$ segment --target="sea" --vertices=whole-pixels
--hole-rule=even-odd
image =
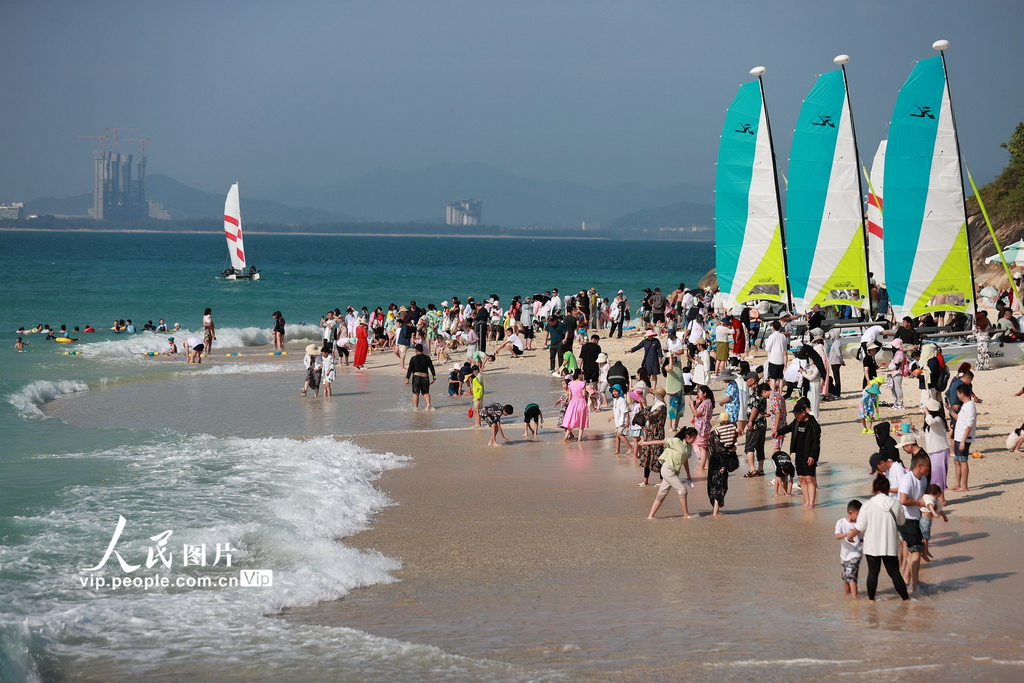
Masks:
[[[449,298],[526,295],[556,287],[565,294],[592,287],[611,298],[620,287],[637,303],[643,287],[674,289],[680,281],[693,285],[713,266],[713,245],[692,242],[248,234],[245,247],[262,280],[229,282],[221,278],[226,252],[221,233],[199,234],[3,231],[0,235],[0,329],[4,330],[0,368],[0,681],[44,681],[83,678],[128,680],[158,675],[282,679],[389,680],[425,679],[536,680],[544,675],[350,629],[296,624],[273,617],[283,609],[339,599],[358,587],[392,581],[401,559],[357,550],[337,541],[371,525],[375,513],[392,503],[373,483],[383,472],[409,464],[406,456],[366,451],[340,436],[416,426],[405,403],[355,383],[341,387],[357,400],[340,401],[310,417],[296,393],[302,354],[266,358],[274,310],[283,311],[289,344],[317,338],[320,315],[331,308],[439,303]],[[147,354],[165,351],[168,334],[111,332],[112,320],[131,318],[138,329],[148,320],[179,324],[178,343],[199,330],[207,306],[217,324],[217,347],[262,358],[196,366],[161,361]],[[27,352],[15,351],[15,330],[39,324],[98,329],[70,345],[27,334]],[[246,408],[245,393],[286,382],[294,399],[277,415],[258,415]],[[440,413],[429,428],[454,428],[454,416]]]

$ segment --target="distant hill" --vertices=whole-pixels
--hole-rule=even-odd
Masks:
[[[680,202],[664,206],[644,209],[630,213],[608,222],[607,227],[622,229],[676,228],[689,228],[694,226],[712,228],[714,210],[712,205],[686,202]],[[713,233],[709,233],[709,239],[713,237]]]
[[[446,163],[409,170],[382,169],[370,172],[358,178],[325,187],[287,185],[275,192],[276,197],[292,205],[316,206],[326,210],[342,211],[368,220],[387,221],[443,221],[446,202],[453,200],[471,198],[483,201],[483,220],[488,224],[513,226],[546,225],[561,227],[578,227],[582,221],[603,221],[654,206],[666,206],[678,201],[698,201],[708,194],[683,184],[651,189],[627,184],[607,189],[588,187],[565,181],[548,181],[525,178],[484,164],[466,163]]]
[[[175,220],[202,219],[217,220],[223,216],[225,194],[204,192],[161,174],[150,174],[146,180],[147,200],[162,204]],[[245,197],[243,187],[242,204],[243,220],[248,223],[274,223],[292,225],[314,223],[347,222],[356,220],[352,216],[336,211],[313,208],[295,208],[273,201]],[[25,214],[85,216],[92,207],[93,198],[91,192],[66,198],[42,198],[26,202]]]

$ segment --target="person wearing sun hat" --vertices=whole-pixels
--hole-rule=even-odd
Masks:
[[[872,424],[875,420],[877,416],[878,403],[880,394],[881,393],[877,382],[873,380],[864,388],[858,410],[858,416],[862,423],[862,434],[873,434]]]
[[[643,348],[644,352],[642,363],[642,367],[646,370],[650,377],[652,386],[657,386],[657,381],[661,371],[661,366],[663,355],[662,347],[656,333],[653,329],[648,329],[645,333],[644,339],[635,346],[630,349],[627,353],[632,353]]]
[[[713,429],[710,439],[710,451],[708,465],[707,490],[709,500],[712,506],[712,516],[720,516],[720,510],[724,505],[725,498],[728,488],[728,479],[730,468],[729,459],[734,456],[737,437],[737,429],[728,412],[722,412],[718,417],[719,424]]]
[[[301,396],[306,396],[310,388],[314,389],[315,397],[319,395],[320,382],[322,371],[322,365],[321,348],[314,343],[311,343],[306,346],[303,362],[306,372],[306,377],[305,382],[301,391]]]

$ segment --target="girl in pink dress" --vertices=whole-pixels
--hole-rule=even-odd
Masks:
[[[582,380],[582,370],[578,369],[573,372],[573,378],[569,385],[570,399],[564,416],[562,420],[562,425],[565,430],[564,444],[572,438],[574,429],[580,429],[577,442],[582,441],[584,430],[589,427],[589,405],[588,396],[593,390],[587,383]]]
[[[699,433],[693,445],[693,449],[698,454],[699,467],[702,471],[707,469],[709,456],[708,441],[711,429],[710,422],[714,404],[714,396],[712,390],[707,385],[699,385],[696,390],[696,396],[692,402],[693,416],[693,424]]]

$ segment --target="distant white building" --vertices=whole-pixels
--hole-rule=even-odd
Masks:
[[[0,204],[0,220],[17,220],[24,217],[24,204],[20,202],[15,202],[10,204]]]
[[[171,216],[162,204],[148,200],[148,218],[156,220],[171,220]]]
[[[482,220],[482,201],[471,199],[451,201],[447,203],[446,212],[446,224],[450,225],[471,226],[480,225]]]

